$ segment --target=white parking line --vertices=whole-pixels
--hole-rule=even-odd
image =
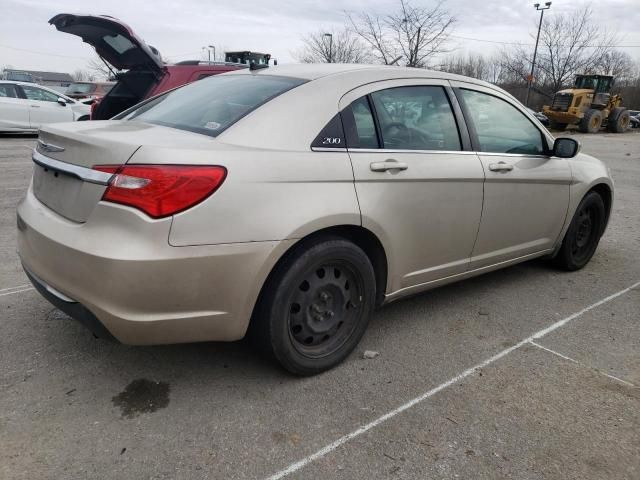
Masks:
[[[26,287],[30,287],[32,285],[28,284],[22,284],[24,285],[19,285],[17,286],[4,288],[0,289],[0,293],[3,292],[11,290],[21,289]]]
[[[32,150],[35,148],[35,144],[34,146],[22,145],[19,144],[15,145],[9,144],[7,145],[0,145],[0,149],[4,149],[9,150],[15,148],[25,148],[31,150]]]
[[[10,295],[24,292],[34,290],[34,288],[26,285],[22,286],[27,288],[22,288],[13,290],[9,289],[4,289],[6,290],[10,290],[0,293],[0,297],[6,296]],[[19,287],[15,287],[13,288],[17,288]]]
[[[341,437],[312,454],[267,477],[267,480],[279,480],[303,468],[309,464],[325,456],[351,440],[431,397],[441,391],[471,375],[479,369],[486,367],[524,345],[532,342],[563,326],[591,310],[608,302],[628,292],[632,289],[640,285],[640,281],[609,296],[561,320],[552,324],[478,364],[466,370],[454,377],[378,418]]]
[[[592,369],[605,376],[616,381],[624,384],[631,387],[635,387],[634,384],[624,380],[612,375],[606,373],[598,369],[595,369],[572,358],[562,354],[556,351],[539,344],[534,341],[530,341],[529,343],[539,348],[552,354],[586,368]]]

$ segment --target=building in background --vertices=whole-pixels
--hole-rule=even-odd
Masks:
[[[35,83],[52,88],[58,91],[64,91],[74,81],[71,75],[67,73],[56,72],[38,71],[11,69],[5,69],[3,72],[2,78],[8,80],[32,82]]]

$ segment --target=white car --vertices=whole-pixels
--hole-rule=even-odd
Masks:
[[[12,81],[0,81],[0,132],[11,132],[36,131],[44,124],[82,120],[89,120],[90,106],[70,98],[54,90],[33,83]]]

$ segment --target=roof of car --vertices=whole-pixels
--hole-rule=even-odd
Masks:
[[[30,86],[42,89],[66,98],[70,98],[64,94],[52,88],[35,83],[31,82],[27,82],[7,80],[0,80],[0,84],[15,84],[23,86]]]
[[[106,85],[112,85],[116,83],[115,81],[74,81],[73,84],[77,84]]]
[[[451,80],[456,80],[488,86],[495,88],[495,86],[491,85],[486,82],[472,78],[440,71],[417,68],[383,65],[358,64],[320,63],[318,64],[293,64],[273,66],[250,71],[248,69],[231,72],[227,74],[256,74],[286,76],[308,80],[314,80],[319,78],[328,76],[352,73],[363,73],[367,71],[378,74],[386,72],[390,73],[390,78],[423,78]]]
[[[49,87],[45,86],[32,82],[17,81],[11,80],[0,80],[0,83],[6,84],[7,83],[20,85],[29,86],[33,86],[47,90],[50,90],[55,91]]]

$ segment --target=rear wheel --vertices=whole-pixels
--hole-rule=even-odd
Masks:
[[[595,252],[604,229],[606,213],[605,206],[601,196],[595,192],[590,192],[583,199],[579,205],[564,238],[560,250],[554,260],[557,266],[570,271],[581,269],[589,262]]]
[[[584,116],[579,125],[580,131],[584,133],[598,133],[602,125],[603,118],[601,110],[590,109],[586,111]]]
[[[549,124],[550,128],[551,129],[560,131],[564,131],[567,127],[567,123],[564,123],[558,122],[554,120],[550,120]]]
[[[287,370],[297,375],[312,375],[331,368],[339,363],[351,353],[360,340],[366,328],[375,303],[376,291],[374,270],[366,254],[357,246],[343,239],[335,237],[326,237],[299,247],[276,269],[266,285],[253,318],[251,336],[261,349],[272,356]]]
[[[629,128],[630,122],[630,112],[622,107],[615,107],[611,112],[608,119],[608,124],[607,126],[610,131],[616,133],[623,133]]]

